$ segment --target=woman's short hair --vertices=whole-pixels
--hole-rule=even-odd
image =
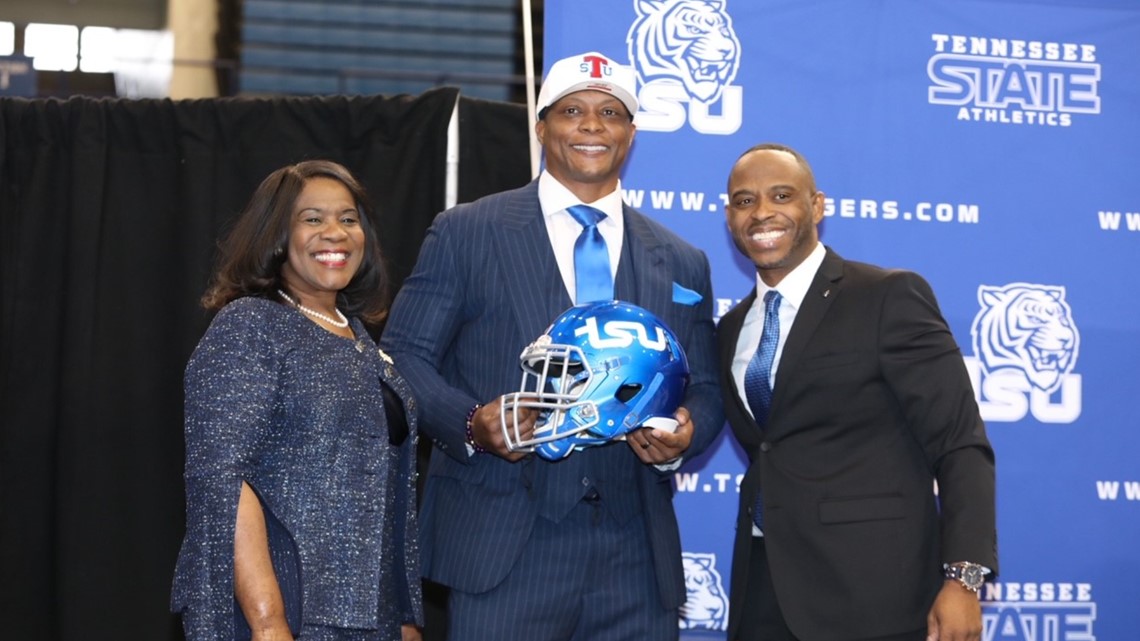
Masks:
[[[211,284],[201,301],[206,309],[216,311],[233,300],[245,296],[277,298],[276,290],[285,288],[280,270],[287,259],[287,250],[296,202],[308,180],[319,177],[330,178],[344,185],[358,206],[365,241],[362,263],[348,285],[338,293],[338,306],[350,315],[356,315],[366,322],[375,323],[383,319],[387,311],[389,283],[378,238],[375,210],[362,186],[347,168],[329,160],[308,160],[275,170],[262,181],[226,236],[220,241],[218,265]]]

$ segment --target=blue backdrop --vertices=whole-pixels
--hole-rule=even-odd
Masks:
[[[706,250],[712,264],[718,317],[752,288],[753,270],[739,259],[725,228],[723,210],[726,177],[737,155],[753,144],[769,140],[789,144],[806,154],[828,199],[822,239],[847,258],[918,271],[930,280],[965,357],[997,456],[999,547],[1003,574],[984,590],[985,639],[1035,641],[1140,639],[1140,462],[1140,431],[1133,405],[1140,389],[1140,303],[1133,287],[1140,246],[1140,4],[1133,0],[972,1],[961,0],[546,0],[545,61],[596,49],[639,72],[638,133],[622,183],[627,202],[672,227]],[[743,457],[726,431],[712,451],[675,475],[690,594],[685,638],[724,638],[732,538]]]

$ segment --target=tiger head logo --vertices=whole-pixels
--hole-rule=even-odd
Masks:
[[[1073,369],[1078,355],[1079,337],[1063,287],[1013,282],[1003,287],[981,285],[977,291],[981,309],[975,318],[971,329],[974,351],[987,374],[1002,369],[1021,370],[1031,384],[1047,393],[1055,392]]]
[[[680,625],[681,629],[727,630],[727,620],[728,602],[719,571],[715,568],[716,554],[686,553],[682,556],[687,598],[681,609]]]
[[[631,26],[627,38],[630,60],[643,85],[660,80],[681,83],[692,98],[708,105],[719,98],[724,87],[733,81],[739,68],[741,44],[733,30],[731,18],[725,11],[725,0],[633,0],[638,17]]]

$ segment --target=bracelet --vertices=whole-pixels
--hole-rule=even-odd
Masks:
[[[473,420],[475,413],[483,406],[480,404],[475,404],[468,412],[466,416],[465,431],[466,443],[473,449],[475,453],[484,453],[488,451],[474,441],[472,428]]]

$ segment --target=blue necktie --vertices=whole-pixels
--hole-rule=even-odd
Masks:
[[[769,382],[779,337],[779,309],[781,297],[777,291],[771,290],[765,294],[765,316],[762,336],[758,347],[745,372],[744,383],[746,399],[757,423],[762,429],[765,427],[772,398],[772,390]],[[762,527],[762,494],[758,491],[753,508],[753,520],[757,527]]]
[[[575,242],[574,257],[576,291],[575,304],[612,300],[614,296],[609,254],[606,243],[597,228],[597,223],[607,216],[596,208],[585,205],[575,205],[567,208],[568,213],[584,228]]]

